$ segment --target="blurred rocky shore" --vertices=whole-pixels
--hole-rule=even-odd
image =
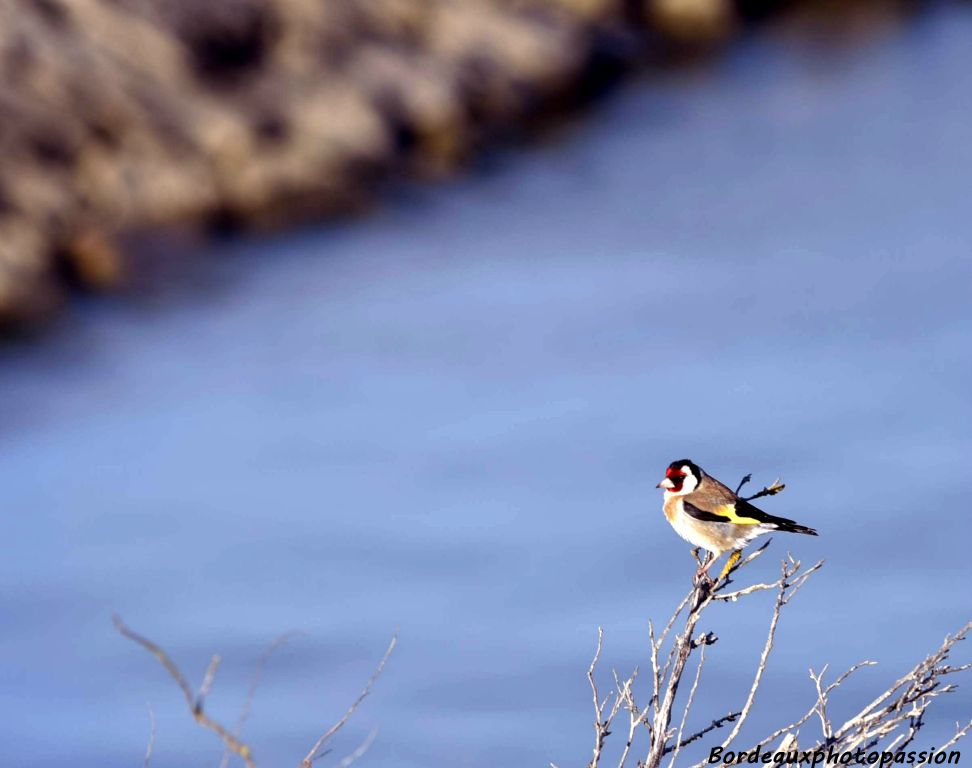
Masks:
[[[73,288],[103,290],[124,284],[128,267],[120,238],[175,227],[200,231],[213,226],[265,227],[343,212],[360,205],[377,182],[395,172],[441,175],[457,167],[489,136],[576,101],[608,63],[619,68],[650,56],[658,60],[726,42],[746,19],[778,11],[781,0],[233,0],[0,0],[0,327],[25,327],[53,314]]]

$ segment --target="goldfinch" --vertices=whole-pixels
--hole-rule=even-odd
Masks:
[[[707,577],[707,571],[720,555],[728,551],[738,551],[757,536],[774,531],[784,531],[817,536],[817,532],[792,520],[769,515],[751,504],[722,483],[709,475],[691,460],[683,459],[671,463],[666,471],[666,477],[656,486],[664,490],[663,513],[677,533],[689,542],[710,552],[712,556],[699,570],[697,577]]]

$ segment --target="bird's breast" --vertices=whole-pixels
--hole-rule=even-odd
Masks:
[[[663,511],[668,521],[674,525],[677,518],[682,514],[681,503],[681,498],[674,496],[672,496],[664,500],[663,507]]]

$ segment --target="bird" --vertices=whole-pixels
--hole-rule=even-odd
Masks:
[[[757,508],[721,482],[708,474],[692,460],[683,459],[671,462],[657,487],[664,489],[663,512],[678,535],[697,547],[707,550],[711,555],[708,561],[699,567],[696,577],[711,580],[707,571],[722,553],[730,551],[734,553],[723,572],[723,577],[738,558],[741,549],[758,536],[775,531],[782,531],[817,536],[817,531],[792,520],[771,515]]]

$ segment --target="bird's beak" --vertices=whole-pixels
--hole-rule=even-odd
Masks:
[[[674,483],[668,478],[666,478],[656,485],[657,488],[671,489],[674,488]]]

